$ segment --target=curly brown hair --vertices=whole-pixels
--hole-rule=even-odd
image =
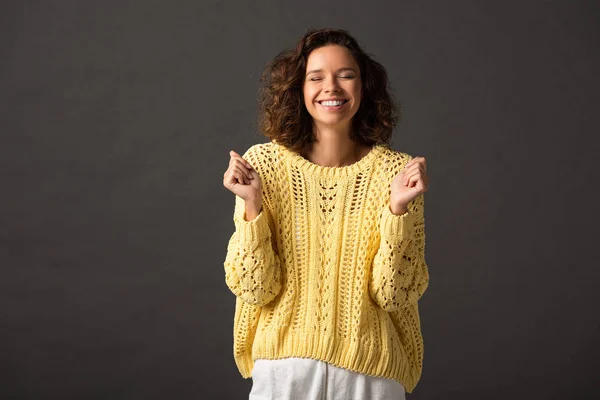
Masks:
[[[332,44],[344,46],[355,59],[360,69],[363,95],[360,106],[353,118],[350,139],[371,146],[377,144],[389,144],[393,130],[399,119],[397,108],[392,96],[388,90],[388,81],[386,69],[362,50],[355,39],[347,31],[340,29],[310,29],[299,41],[294,49],[285,49],[266,65],[260,79],[263,84],[259,92],[259,128],[266,137],[294,151],[298,151],[307,143],[313,142],[315,138],[312,129],[312,118],[305,106],[303,96],[303,88],[308,57],[313,50],[323,46]]]

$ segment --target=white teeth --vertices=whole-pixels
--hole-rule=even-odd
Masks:
[[[341,100],[337,101],[322,101],[321,104],[327,106],[338,106],[344,104],[345,101]]]

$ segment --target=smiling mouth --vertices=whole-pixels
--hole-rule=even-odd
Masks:
[[[347,103],[349,100],[346,99],[341,101],[318,101],[319,104],[326,107],[338,107],[343,105]],[[328,104],[323,104],[326,103]]]

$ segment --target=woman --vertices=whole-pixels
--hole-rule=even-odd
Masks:
[[[234,324],[234,358],[243,377],[254,379],[250,398],[303,399],[402,399],[415,388],[422,372],[423,344],[417,303],[428,286],[429,276],[425,259],[424,206],[423,193],[427,191],[426,160],[390,149],[389,140],[397,120],[394,104],[388,91],[386,70],[366,54],[345,30],[310,30],[293,50],[282,51],[263,72],[260,127],[271,142],[253,145],[242,156],[231,150],[229,166],[224,175],[224,186],[235,194],[234,231],[229,242],[224,264],[226,283],[236,297]]]

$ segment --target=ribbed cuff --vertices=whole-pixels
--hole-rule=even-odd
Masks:
[[[245,354],[238,357],[235,357],[235,361],[237,365],[239,371],[243,378],[247,379],[252,377],[252,371],[254,366],[254,362],[252,359],[250,354]]]
[[[403,239],[414,237],[414,223],[412,214],[410,210],[401,215],[397,215],[393,214],[388,203],[383,208],[382,213],[380,231],[382,237],[389,238],[393,238],[399,241]]]
[[[264,205],[263,208],[255,218],[251,221],[246,221],[244,218],[244,214],[236,214],[236,218],[234,220],[239,239],[243,245],[245,244],[250,246],[254,246],[260,242],[270,238],[271,232],[269,227],[267,218],[264,211]]]

